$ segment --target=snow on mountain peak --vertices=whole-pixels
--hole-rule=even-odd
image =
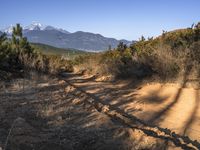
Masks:
[[[38,22],[33,22],[32,25],[35,26],[42,27],[42,24]]]
[[[28,26],[24,27],[24,30],[44,30],[46,26],[41,24],[42,23],[36,22],[31,22],[33,23]]]
[[[13,30],[14,25],[13,27],[12,23],[10,26],[2,30],[2,32],[4,32],[8,34],[12,34]]]
[[[36,30],[39,31],[55,30],[56,30],[63,33],[67,34],[71,33],[67,31],[63,29],[62,29],[47,25],[44,25],[38,22],[34,21],[29,25],[24,27],[22,27],[25,32],[30,31]],[[10,26],[0,31],[4,32],[8,34],[12,34],[14,25],[10,25]]]

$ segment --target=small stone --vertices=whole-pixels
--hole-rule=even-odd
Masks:
[[[61,84],[65,84],[67,82],[63,80],[61,80],[57,83]]]
[[[102,107],[102,112],[108,112],[110,110],[108,105]]]
[[[73,105],[74,103],[75,105],[81,103],[81,100],[79,99],[74,99],[73,101]]]
[[[62,119],[62,116],[58,116],[57,119],[57,121],[62,121],[63,117]]]

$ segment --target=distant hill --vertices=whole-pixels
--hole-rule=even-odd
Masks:
[[[39,23],[35,23],[23,28],[24,37],[25,35],[31,43],[40,43],[50,45],[55,47],[64,48],[71,48],[88,51],[100,51],[107,50],[110,45],[113,48],[117,47],[117,46],[121,40],[115,40],[117,39],[112,38],[108,38],[101,35],[87,32],[80,31],[72,33],[69,32],[65,30],[56,28],[51,26],[45,26]],[[6,34],[10,35],[12,32],[12,26],[11,26],[1,31],[8,33]],[[131,44],[131,42],[126,40],[122,40],[125,44]]]
[[[61,55],[67,57],[72,58],[76,56],[86,54],[90,52],[87,52],[74,49],[68,49],[58,48],[51,46],[43,44],[37,43],[32,43],[31,45],[38,51],[44,54],[49,55]]]

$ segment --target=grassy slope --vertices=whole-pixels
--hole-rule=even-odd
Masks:
[[[73,57],[85,54],[88,54],[88,52],[83,51],[74,49],[70,49],[58,48],[51,46],[43,44],[37,43],[32,43],[31,45],[37,50],[42,53],[48,55],[63,55],[69,57]]]

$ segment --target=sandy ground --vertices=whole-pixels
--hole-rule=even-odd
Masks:
[[[200,92],[199,88],[185,87],[185,85],[169,83],[158,83],[150,82],[150,83],[134,81],[130,81],[106,82],[96,82],[94,79],[86,77],[84,78],[77,77],[73,77],[69,80],[89,93],[95,95],[107,103],[124,111],[128,114],[138,117],[146,122],[160,127],[167,128],[181,135],[188,136],[193,140],[200,141]]]
[[[23,150],[51,150],[56,150],[97,149],[101,150],[106,149],[120,149],[124,150],[145,149],[154,149],[158,150],[163,149],[198,149],[200,139],[199,134],[200,117],[199,102],[199,90],[181,87],[180,85],[154,83],[148,84],[141,82],[130,81],[106,82],[97,81],[93,78],[85,77],[72,74],[60,79],[42,75],[37,75],[33,74],[30,79],[16,79],[8,83],[2,82],[0,94],[0,149]],[[113,117],[112,113],[108,113],[110,108],[105,107],[98,111],[98,107],[85,102],[91,99],[101,101],[114,109],[121,111],[128,116],[135,116],[146,122],[159,127],[144,126],[140,126],[131,122],[125,124],[116,117]],[[191,140],[196,140],[193,145],[177,138],[174,134],[164,135],[158,127],[167,128],[181,135],[188,135]],[[68,81],[86,92],[92,94],[90,96],[68,84]]]

